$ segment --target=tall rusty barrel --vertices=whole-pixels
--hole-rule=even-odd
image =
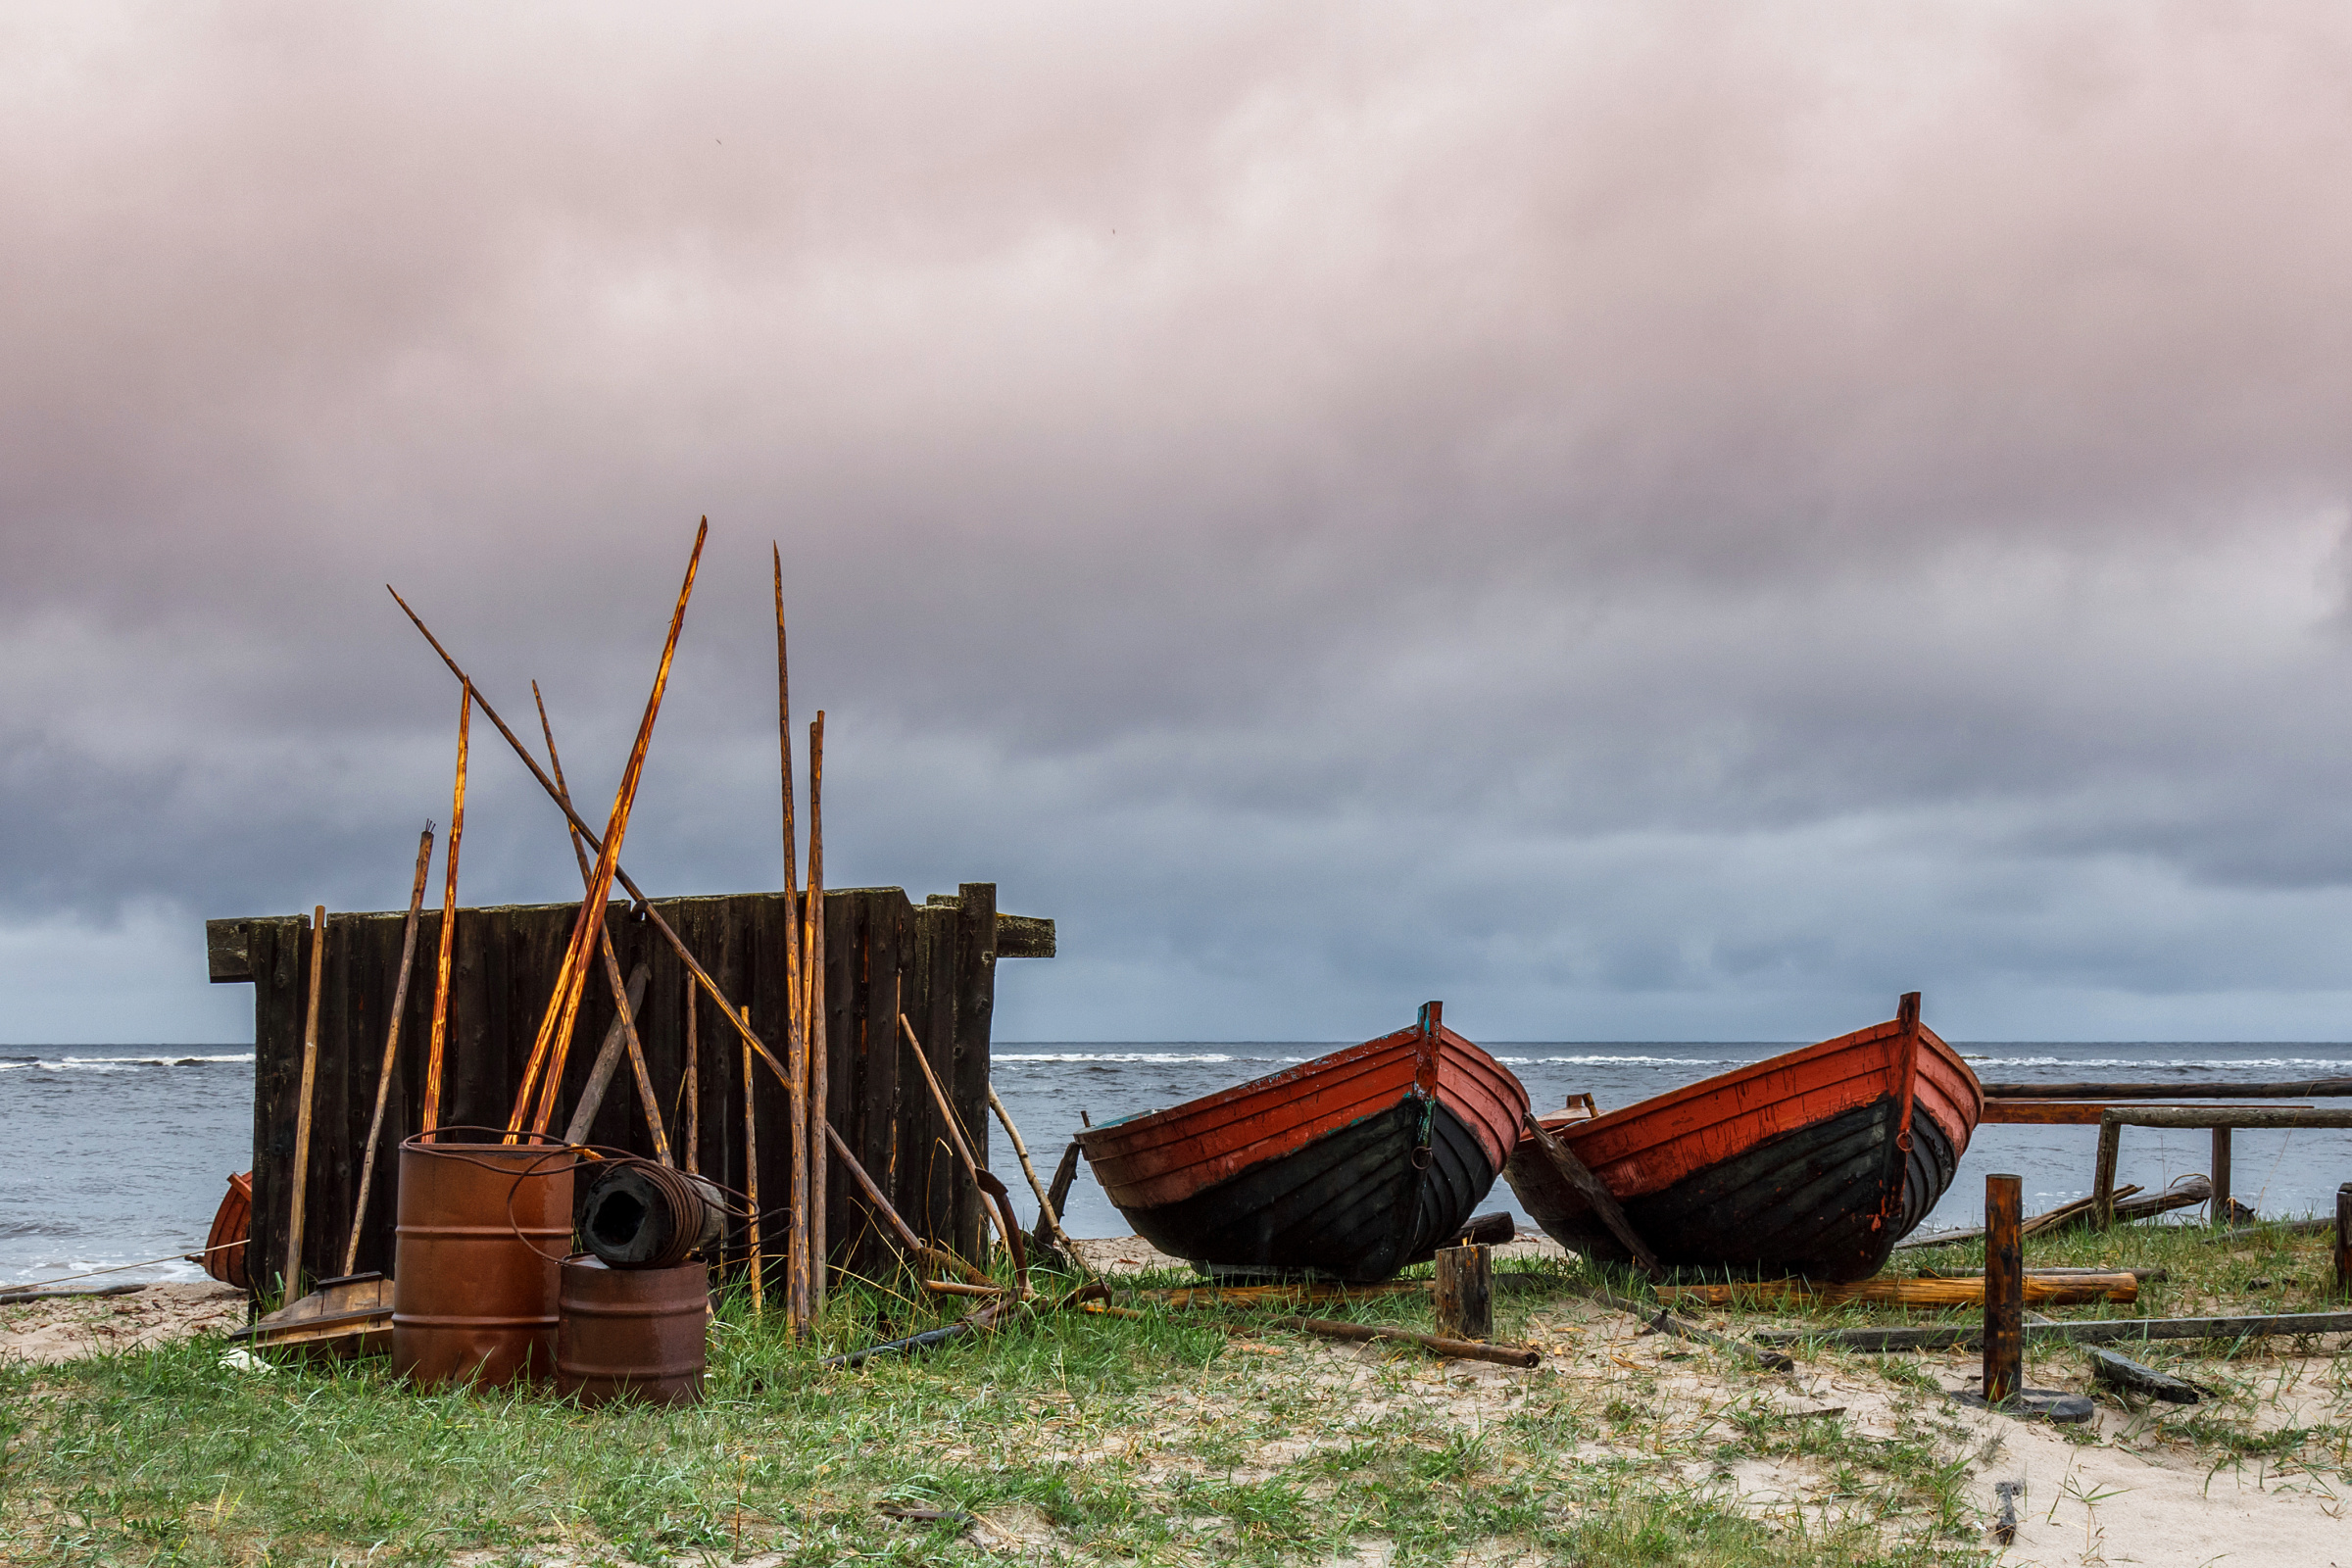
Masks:
[[[559,1389],[589,1406],[626,1397],[663,1405],[693,1404],[702,1398],[709,1310],[709,1270],[701,1260],[656,1269],[614,1269],[585,1253],[563,1264],[557,1359]]]
[[[468,1381],[490,1389],[553,1374],[558,1324],[559,1261],[570,1249],[574,1161],[558,1143],[447,1142],[456,1128],[405,1140],[400,1149],[393,1297],[392,1360],[394,1373],[422,1388]],[[497,1140],[498,1130],[465,1129]]]

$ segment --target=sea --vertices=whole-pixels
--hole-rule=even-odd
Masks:
[[[248,1047],[123,1046],[0,1047],[0,1289],[87,1275],[91,1284],[201,1277],[180,1255],[201,1247],[229,1174],[251,1167],[253,1053]],[[1100,1121],[1176,1103],[1339,1050],[1338,1043],[996,1043],[994,1080],[1044,1177],[1087,1114]],[[1999,1044],[1959,1046],[1983,1078],[2007,1081],[2133,1080],[2174,1086],[2184,1101],[2220,1084],[2352,1074],[2352,1044]],[[1526,1083],[1539,1110],[1590,1092],[1605,1111],[1793,1048],[1788,1043],[1506,1043],[1488,1047]],[[2085,1195],[2092,1177],[2094,1128],[1989,1126],[1979,1130],[1928,1230],[1977,1223],[1986,1172],[2021,1174],[2029,1213]],[[2233,1155],[2233,1193],[2268,1216],[2332,1212],[2336,1186],[2352,1178],[2352,1131],[2241,1131]],[[2123,1134],[2118,1180],[2154,1190],[2210,1164],[2209,1133],[2132,1128]],[[1114,1237],[1129,1230],[1082,1166],[1065,1221],[1073,1236]],[[1001,1128],[990,1126],[991,1162],[1013,1189],[1026,1220],[1035,1212]],[[1512,1208],[1510,1189],[1499,1182],[1483,1208]]]

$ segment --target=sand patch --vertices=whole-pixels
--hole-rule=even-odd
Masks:
[[[224,1333],[244,1325],[247,1313],[247,1295],[231,1286],[211,1282],[153,1284],[131,1295],[53,1299],[0,1307],[0,1360],[52,1364],[93,1355],[121,1353],[204,1333]]]

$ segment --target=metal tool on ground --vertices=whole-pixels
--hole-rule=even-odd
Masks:
[[[1619,1294],[1603,1286],[1570,1284],[1570,1289],[1599,1303],[1641,1318],[1651,1331],[1707,1346],[1755,1363],[1768,1371],[1790,1371],[1796,1363],[1785,1353],[1712,1332],[1654,1305]]]
[[[1439,1250],[1435,1259],[1434,1312],[1439,1336],[1449,1340],[1481,1342],[1493,1339],[1492,1248],[1486,1245],[1472,1244]]]
[[[280,1288],[288,1298],[300,1295],[301,1259],[307,1214],[308,1175],[318,1045],[318,1024],[325,948],[325,910],[321,905],[316,910],[312,933],[302,1071],[297,1109],[286,1250]]]
[[[388,1012],[388,1024],[372,1115],[363,1157],[359,1186],[343,1264],[343,1277],[355,1275],[363,1223],[370,1193],[372,1173],[388,1101],[414,958],[422,899],[427,885],[435,826],[428,820],[420,836],[397,979]]]

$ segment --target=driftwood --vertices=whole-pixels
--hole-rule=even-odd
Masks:
[[[142,1291],[148,1287],[144,1283],[116,1285],[85,1290],[59,1290],[33,1289],[0,1292],[0,1306],[51,1299],[89,1298],[122,1296]]]
[[[2028,1323],[2023,1330],[2027,1339],[2095,1344],[2165,1340],[2232,1340],[2276,1336],[2352,1333],[2352,1312],[2332,1312],[2188,1318],[2127,1319]],[[1970,1348],[1980,1342],[1981,1326],[1958,1325],[1929,1327],[1862,1328],[1821,1332],[1770,1330],[1756,1335],[1758,1343],[1778,1345],[1809,1343],[1862,1351]]]
[[[1984,1298],[1984,1277],[1875,1279],[1842,1284],[1818,1284],[1796,1279],[1655,1288],[1660,1298],[1671,1303],[1719,1307],[1778,1301],[1829,1305],[1862,1302],[1932,1308],[1981,1305]],[[2025,1300],[2037,1304],[2066,1305],[2104,1301],[2127,1304],[2136,1299],[2139,1281],[2132,1272],[2053,1274],[2029,1271],[2024,1282]]]

